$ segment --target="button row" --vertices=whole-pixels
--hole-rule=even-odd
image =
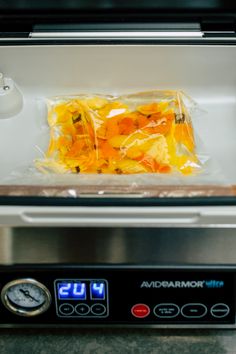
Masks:
[[[74,306],[68,303],[65,303],[61,305],[60,304],[59,311],[62,315],[69,316],[75,313],[80,316],[86,316],[90,313],[95,316],[101,316],[105,314],[106,312],[106,307],[102,304],[98,303],[93,305],[90,307],[86,304],[85,303],[81,303],[74,307]]]
[[[207,308],[204,304],[197,303],[193,303],[185,304],[181,309],[178,305],[171,303],[162,303],[155,306],[153,311],[155,316],[159,318],[175,318],[181,313],[182,316],[186,318],[200,318],[205,317],[208,311]],[[229,306],[223,303],[218,303],[211,307],[210,312],[211,315],[216,318],[222,318],[227,316],[230,311]],[[132,307],[131,312],[133,316],[139,318],[143,318],[147,317],[150,313],[150,309],[148,305],[144,304],[137,304]]]

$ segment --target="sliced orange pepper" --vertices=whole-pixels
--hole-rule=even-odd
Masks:
[[[74,124],[74,127],[77,135],[84,134],[85,132],[84,126],[81,122],[77,122],[79,123]]]
[[[145,105],[141,106],[140,106],[137,108],[138,112],[143,113],[141,114],[148,115],[153,114],[159,112],[160,112],[160,107],[158,103],[152,103],[150,104]]]
[[[119,155],[118,151],[111,146],[108,142],[109,141],[101,141],[98,147],[98,148],[101,152],[102,155],[104,159],[114,158],[118,158],[119,156]]]
[[[152,122],[154,123],[150,126],[146,128],[145,127],[145,131],[149,133],[150,134],[160,134],[164,135],[168,134],[171,128],[172,124],[173,123],[169,120],[167,120],[164,118],[162,119],[158,120],[160,121]]]
[[[122,119],[121,120],[119,124],[119,134],[122,135],[128,135],[133,133],[136,129],[135,123],[133,119],[126,117]]]
[[[145,155],[138,161],[151,172],[158,172],[159,168],[159,165],[156,160],[152,157],[148,155]]]
[[[143,153],[139,148],[138,146],[132,146],[128,148],[124,151],[124,154],[122,151],[122,156],[126,156],[131,159],[139,161],[139,159],[143,157]]]
[[[110,139],[115,136],[118,135],[119,135],[119,128],[117,120],[113,119],[109,119],[107,122],[106,138],[109,139]]]
[[[175,114],[173,113],[170,113],[162,115],[167,119],[167,120],[174,121],[175,117]]]
[[[148,117],[149,121],[156,121],[160,120],[162,116],[161,112],[157,112],[157,113],[152,114]]]
[[[165,164],[159,164],[159,167],[158,172],[163,173],[170,173],[171,171],[171,167],[169,165]]]
[[[138,129],[141,129],[148,126],[150,122],[148,118],[147,117],[143,115],[139,115],[137,118],[137,125]]]
[[[85,141],[81,139],[82,140],[79,140],[75,141],[68,153],[65,155],[68,157],[75,157],[80,156],[82,150],[85,145]]]

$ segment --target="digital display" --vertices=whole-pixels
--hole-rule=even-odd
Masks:
[[[58,300],[106,300],[107,288],[106,281],[97,279],[79,279],[77,280],[71,279],[66,280],[62,279],[57,281],[56,285],[57,291],[57,296]]]
[[[85,300],[87,296],[86,295],[86,283],[82,282],[62,282],[57,284],[58,292],[58,298],[61,299],[68,299],[81,300]]]
[[[91,282],[90,285],[90,290],[91,298],[92,300],[101,299],[105,299],[105,283],[103,282]]]

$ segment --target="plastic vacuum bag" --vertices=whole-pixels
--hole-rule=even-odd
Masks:
[[[50,144],[44,158],[36,161],[36,166],[41,172],[93,174],[115,174],[122,175],[133,174],[162,173],[166,174],[175,173],[180,173],[184,175],[192,175],[198,173],[202,170],[202,164],[197,155],[196,146],[190,110],[196,109],[195,103],[181,92],[177,91],[153,91],[118,97],[95,95],[84,95],[68,97],[56,97],[48,100],[48,121],[50,128]]]

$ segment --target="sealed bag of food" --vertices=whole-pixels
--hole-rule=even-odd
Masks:
[[[179,91],[153,91],[129,95],[125,95],[117,97],[105,95],[83,95],[63,97],[55,97],[48,100],[48,123],[50,127],[50,143],[44,158],[36,161],[37,168],[42,172],[93,174],[115,174],[119,175],[152,173],[159,174],[167,174],[176,173],[186,175],[192,175],[201,171],[202,167],[197,155],[194,133],[188,102],[193,106],[194,102]]]

